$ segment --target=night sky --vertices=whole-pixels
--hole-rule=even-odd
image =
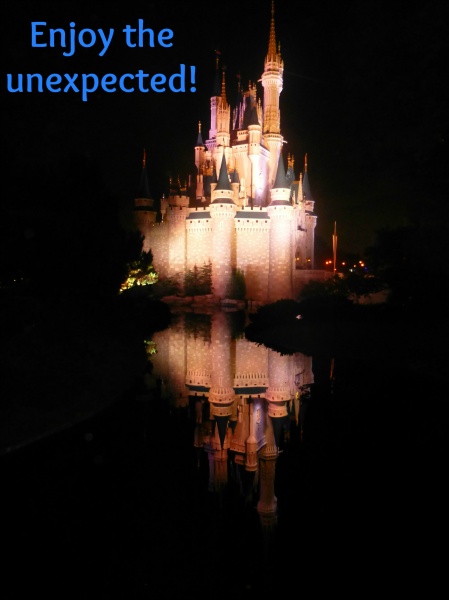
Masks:
[[[68,187],[76,177],[79,156],[93,164],[107,187],[120,204],[122,217],[126,223],[140,177],[142,151],[147,150],[150,188],[155,199],[168,190],[169,176],[185,180],[194,170],[193,147],[196,141],[198,119],[203,122],[203,139],[207,138],[216,49],[227,71],[227,98],[233,105],[239,72],[243,86],[260,79],[268,44],[271,1],[256,2],[127,2],[118,7],[94,2],[82,7],[42,1],[26,2],[18,1],[10,5],[3,18],[2,103],[2,218],[41,201],[49,178],[65,175]],[[275,7],[276,33],[285,65],[284,88],[281,97],[281,130],[285,138],[284,157],[289,153],[294,156],[296,177],[303,166],[304,154],[308,155],[309,176],[318,217],[317,235],[330,244],[334,220],[337,224],[340,250],[362,253],[374,240],[377,229],[405,225],[416,202],[423,202],[423,210],[441,211],[447,180],[448,89],[446,67],[448,2],[429,2],[406,7],[382,1],[332,3],[320,0],[295,4],[277,0]],[[138,71],[170,75],[178,71],[180,63],[196,66],[196,92],[133,93],[96,91],[83,103],[80,93],[8,93],[5,74],[32,73],[67,73],[124,74]],[[91,48],[76,46],[74,56],[64,57],[62,47],[31,48],[31,21],[46,21],[47,27],[68,29],[71,21],[76,29],[115,29],[111,45],[102,57],[98,55],[104,45],[99,41]],[[165,27],[174,31],[173,48],[127,48],[122,30],[128,24],[135,26],[139,18],[157,32]],[[64,198],[61,198],[61,220],[64,216]]]

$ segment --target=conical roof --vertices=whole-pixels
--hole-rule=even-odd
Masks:
[[[281,152],[279,157],[278,168],[275,181],[273,185],[273,189],[282,188],[288,188],[290,187],[287,181],[283,157],[282,152]]]
[[[302,187],[303,185],[303,199],[313,201],[308,174],[307,159],[307,153],[305,156],[305,162],[303,180]]]
[[[230,183],[226,165],[225,155],[223,154],[219,175],[216,190],[226,190],[233,191]]]

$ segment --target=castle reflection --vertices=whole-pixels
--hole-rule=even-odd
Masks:
[[[154,334],[152,344],[158,349],[151,357],[153,376],[162,382],[161,392],[172,411],[185,411],[191,421],[198,468],[206,461],[209,490],[220,496],[231,482],[238,487],[240,494],[249,502],[254,502],[264,530],[275,527],[277,517],[277,499],[275,493],[276,462],[281,452],[287,449],[292,424],[302,435],[306,408],[314,378],[312,368],[312,357],[299,353],[283,355],[266,347],[247,340],[244,336],[245,315],[243,311],[233,312],[216,311],[211,314],[179,313],[169,328]]]

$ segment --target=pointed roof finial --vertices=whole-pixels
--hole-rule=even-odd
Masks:
[[[275,31],[274,10],[274,0],[272,0],[271,7],[271,16],[270,33],[269,37],[268,60],[274,60],[277,50]]]
[[[200,146],[204,146],[204,143],[202,139],[201,130],[201,121],[198,121],[198,133],[196,145],[197,147]]]
[[[222,70],[222,75],[221,94],[222,100],[225,104],[226,102],[226,94],[225,75],[225,67],[223,67]]]
[[[307,152],[305,155],[304,173],[303,180],[303,198],[309,200],[313,201],[312,193],[311,192],[308,174],[307,169]]]
[[[141,178],[137,194],[137,198],[153,199],[152,198],[149,188],[148,179],[146,168],[146,151],[144,147],[143,151],[142,166]]]
[[[216,63],[214,80],[213,87],[212,97],[219,97],[220,95],[220,88],[219,67],[219,58],[221,54],[220,50],[215,49],[214,51],[216,55]]]

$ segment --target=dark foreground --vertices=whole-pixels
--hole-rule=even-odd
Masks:
[[[442,579],[444,562],[439,541],[445,535],[447,499],[446,487],[447,411],[442,408],[443,386],[422,377],[400,377],[392,365],[383,365],[383,378],[366,378],[366,366],[355,359],[339,372],[332,394],[327,375],[327,364],[315,364],[316,377],[301,443],[297,426],[292,422],[289,438],[276,466],[277,528],[268,534],[262,530],[254,502],[245,502],[234,489],[227,489],[221,498],[207,490],[207,464],[202,457],[199,470],[193,442],[193,430],[188,411],[173,413],[157,394],[143,402],[132,392],[111,408],[88,421],[2,458],[3,520],[3,589],[2,598],[24,598],[37,595],[47,598],[105,599],[120,598],[263,598],[307,592],[319,595],[331,592],[360,597],[385,589],[398,593],[420,589],[430,596]]]

